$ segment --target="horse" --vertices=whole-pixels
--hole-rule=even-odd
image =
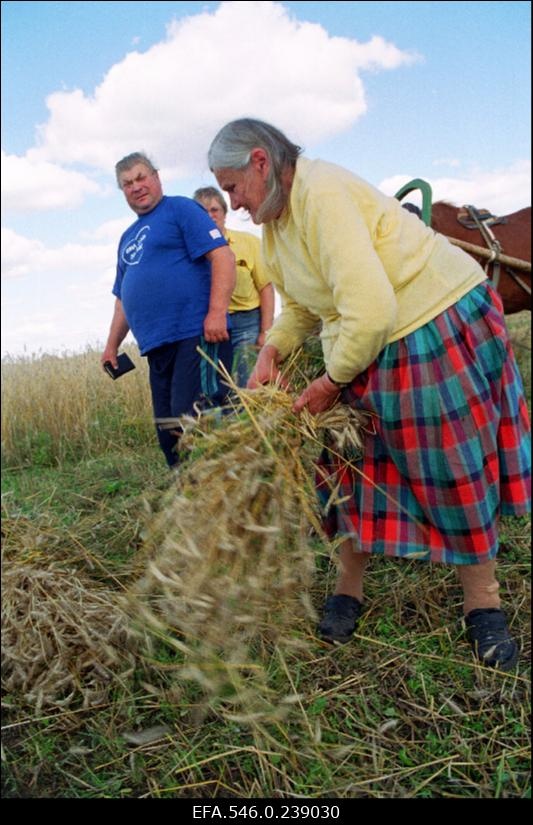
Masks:
[[[493,281],[502,299],[505,314],[512,314],[525,310],[531,311],[531,268],[528,272],[506,261],[511,257],[524,262],[531,262],[531,207],[527,207],[497,219],[494,223],[489,222],[490,231],[498,242],[503,259],[499,264],[499,278],[495,277],[495,261],[487,262],[487,258],[469,249],[465,250],[486,269],[488,277]],[[472,221],[464,220],[465,206],[461,209],[445,201],[436,201],[431,207],[431,227],[436,231],[446,236],[489,251],[488,245],[478,228],[467,228],[458,218],[466,223]]]
[[[420,178],[415,178],[402,186],[394,196],[400,202],[413,191],[420,190],[422,207],[407,202],[402,204],[403,208],[415,214],[426,224],[462,248],[482,265],[493,285],[501,295],[505,314],[511,314],[525,310],[531,311],[531,206],[502,217],[496,217],[485,210],[479,210],[472,206],[457,207],[445,201],[438,201],[432,204],[432,189],[428,182]]]

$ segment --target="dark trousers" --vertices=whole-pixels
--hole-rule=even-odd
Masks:
[[[199,346],[215,364],[222,362],[230,374],[232,363],[232,346],[230,341],[217,344],[207,343],[201,335],[165,345],[152,350],[147,354],[154,415],[155,419],[166,418],[174,418],[188,414],[193,414],[195,403],[201,409],[222,405],[227,401],[228,389],[222,383],[221,377],[214,367],[196,350]],[[161,427],[156,424],[157,434],[160,446],[170,467],[178,463],[179,459],[176,447],[179,439],[175,432]]]

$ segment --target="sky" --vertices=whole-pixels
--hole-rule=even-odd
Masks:
[[[122,232],[135,220],[114,180],[114,163],[132,151],[145,151],[159,168],[165,194],[190,196],[198,186],[217,185],[205,161],[211,140],[226,122],[242,116],[258,117],[280,128],[312,158],[321,158],[348,168],[391,196],[411,178],[422,178],[432,185],[434,199],[473,204],[504,215],[530,204],[530,35],[530,2],[400,2],[251,2],[63,1],[1,2],[2,100],[2,356],[66,354],[104,346],[111,320],[117,243]],[[229,213],[228,226],[257,233],[261,230],[239,213]]]

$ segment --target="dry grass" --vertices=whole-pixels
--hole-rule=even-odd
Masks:
[[[2,572],[2,686],[4,691],[17,695],[37,714],[52,708],[86,707],[99,704],[107,697],[110,686],[123,683],[131,674],[135,658],[128,651],[133,648],[133,637],[129,630],[127,617],[119,608],[116,596],[75,571],[62,569],[53,565],[9,563]]]
[[[181,465],[175,489],[171,490],[145,544],[146,572],[130,587],[129,596],[139,627],[150,629],[185,658],[179,677],[196,681],[214,704],[222,695],[237,708],[256,714],[282,708],[277,695],[273,704],[265,700],[265,664],[273,645],[302,649],[303,639],[292,631],[297,620],[315,618],[309,595],[316,567],[316,551],[309,531],[321,532],[305,447],[310,442],[318,445],[326,432],[356,450],[360,445],[360,430],[367,418],[344,405],[314,418],[306,414],[297,418],[291,411],[293,396],[274,388],[239,392],[240,409],[224,419],[224,426],[212,426],[209,416],[189,421],[189,432],[182,438],[182,448],[189,451],[190,459]]]
[[[117,381],[112,381],[100,367],[100,352],[88,350],[82,354],[65,357],[47,355],[31,358],[7,358],[2,361],[2,458],[4,466],[10,467],[59,465],[66,460],[94,457],[111,446],[134,447],[155,438],[151,418],[151,403],[145,359],[141,359],[137,352],[131,353],[137,369]]]

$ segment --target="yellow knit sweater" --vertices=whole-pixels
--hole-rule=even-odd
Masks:
[[[326,367],[333,380],[349,382],[373,361],[386,344],[405,336],[434,318],[486,278],[484,271],[471,257],[426,226],[417,217],[401,207],[397,200],[386,196],[351,172],[333,164],[300,157],[298,161],[288,204],[279,218],[263,225],[263,257],[269,276],[282,297],[282,311],[267,336],[266,343],[274,345],[284,358],[307,338],[320,322],[322,343]]]

